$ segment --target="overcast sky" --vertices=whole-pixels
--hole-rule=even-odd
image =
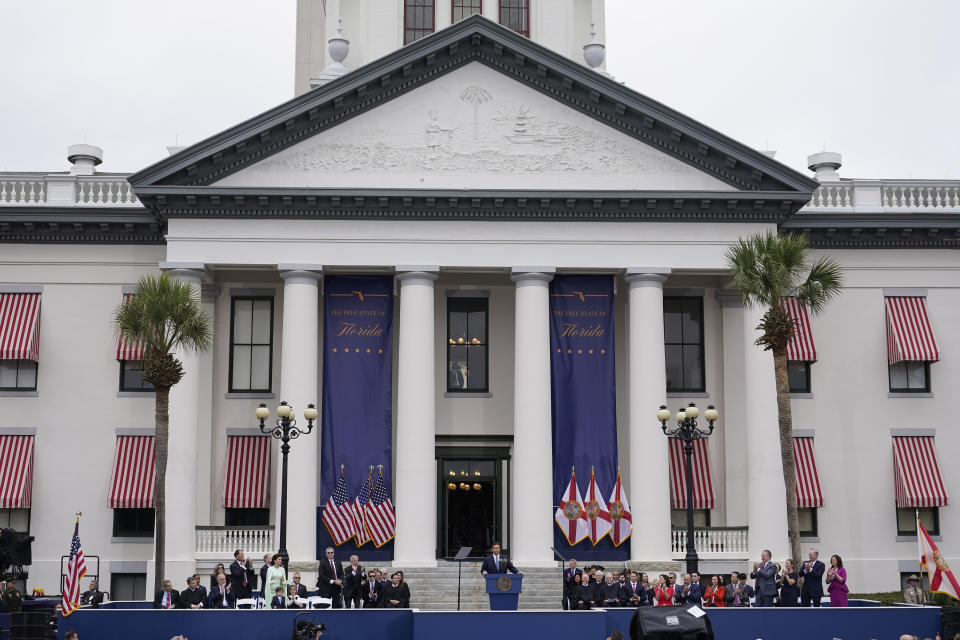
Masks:
[[[960,37],[960,1],[928,0],[908,5],[898,0],[606,0],[608,70],[627,85],[756,149],[775,149],[779,161],[806,172],[806,155],[824,149],[843,153],[842,177],[960,179]],[[104,171],[136,171],[166,156],[166,145],[194,143],[293,97],[295,0],[165,0],[161,3],[130,0],[0,0],[0,171],[51,171],[67,169],[66,146],[85,141],[105,149]]]

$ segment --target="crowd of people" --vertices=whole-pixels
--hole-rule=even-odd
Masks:
[[[625,569],[606,571],[599,564],[579,569],[575,559],[570,559],[568,568],[564,570],[562,606],[564,610],[584,610],[596,608],[681,605],[694,604],[705,607],[799,607],[819,607],[826,582],[831,608],[848,606],[847,576],[840,555],[831,555],[829,568],[819,558],[819,550],[811,549],[806,560],[798,568],[792,559],[786,559],[782,565],[772,561],[770,550],[764,550],[748,577],[755,582],[751,587],[746,573],[733,571],[726,582],[723,575],[711,575],[707,584],[698,572],[682,574],[680,583],[676,572],[663,573],[651,580],[646,572]]]
[[[266,609],[290,609],[307,608],[311,596],[319,596],[323,601],[319,607],[346,608],[409,608],[410,590],[401,570],[394,571],[388,578],[387,572],[379,569],[366,570],[354,554],[346,566],[335,558],[334,548],[326,548],[324,560],[319,563],[316,590],[311,593],[301,581],[301,574],[294,571],[289,582],[280,554],[266,554],[258,573],[251,559],[240,548],[234,552],[234,561],[228,566],[217,564],[211,577],[209,590],[201,584],[201,575],[195,574],[186,578],[186,588],[181,591],[176,590],[171,580],[164,581],[162,590],[156,593],[153,602],[154,609],[219,609],[250,608],[258,591]]]

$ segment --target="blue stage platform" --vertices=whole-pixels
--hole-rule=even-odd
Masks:
[[[464,612],[372,609],[368,610],[314,610],[307,617],[326,623],[328,631],[323,637],[328,640],[487,640],[491,638],[582,638],[586,640],[600,640],[617,628],[628,637],[632,609],[602,610],[583,612],[545,611],[494,612]],[[905,632],[923,638],[935,638],[940,626],[940,610],[936,607],[853,607],[842,609],[710,609],[709,615],[718,640],[770,640],[895,639]],[[59,639],[67,629],[76,629],[82,639],[111,640],[167,640],[180,633],[192,640],[289,640],[296,611],[214,611],[119,609],[83,609],[60,621]]]

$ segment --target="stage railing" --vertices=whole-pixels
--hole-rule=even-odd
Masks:
[[[737,527],[700,527],[694,529],[694,536],[697,553],[701,558],[710,559],[736,559],[748,557],[748,527],[741,526]],[[682,558],[686,552],[686,529],[672,529],[671,534],[671,548],[674,558]]]
[[[243,549],[247,555],[256,558],[260,554],[275,553],[277,549],[275,539],[274,527],[210,526],[196,526],[196,559],[230,559],[235,549]]]

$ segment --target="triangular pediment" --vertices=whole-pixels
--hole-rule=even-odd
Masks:
[[[664,190],[724,191],[736,189],[720,180],[486,66],[474,61],[399,97],[255,163],[211,184],[215,187],[497,189]]]
[[[204,203],[224,207],[228,197],[240,207],[274,205],[273,197],[289,207],[318,200],[310,191],[359,190],[434,190],[437,194],[466,189],[525,192],[571,196],[603,190],[622,204],[631,198],[645,198],[646,207],[685,200],[683,207],[742,209],[749,198],[752,210],[775,208],[783,215],[800,208],[817,186],[813,180],[637,92],[477,15],[395,52],[132,175],[130,181],[141,200],[161,216]],[[720,204],[735,196],[740,204]]]

